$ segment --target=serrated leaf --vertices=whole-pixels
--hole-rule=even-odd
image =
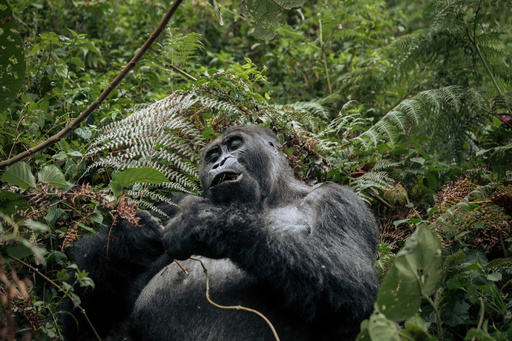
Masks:
[[[36,181],[34,176],[31,171],[30,167],[27,163],[23,162],[18,162],[10,167],[2,176],[2,181],[12,185],[18,186],[23,189],[27,189],[31,187],[36,188]]]
[[[64,175],[60,169],[54,165],[50,165],[42,168],[42,170],[38,174],[38,179],[40,182],[44,182],[56,187],[63,187],[68,186]]]
[[[447,309],[448,311],[448,318],[444,320],[446,324],[452,327],[460,324],[464,324],[469,317],[469,310],[470,306],[467,302],[463,301],[457,301],[452,307]]]
[[[63,210],[55,206],[51,206],[48,210],[48,212],[46,216],[44,218],[47,223],[53,227],[54,227],[57,220],[59,218],[62,216]]]

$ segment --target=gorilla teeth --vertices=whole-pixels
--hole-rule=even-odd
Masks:
[[[213,179],[211,187],[213,187],[225,182],[234,181],[235,181],[239,178],[239,174],[234,173],[230,172],[224,172],[226,173],[221,173],[215,176],[215,178]]]

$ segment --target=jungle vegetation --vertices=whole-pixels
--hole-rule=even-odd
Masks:
[[[358,340],[512,340],[512,0],[371,1],[367,0],[261,0],[179,0],[170,18],[171,1],[111,0],[0,0],[0,340],[60,340],[58,317],[61,301],[68,295],[79,306],[73,287],[95,285],[70,259],[73,242],[122,217],[131,217],[137,208],[155,209],[155,204],[181,192],[201,194],[197,173],[200,149],[230,125],[251,123],[262,125],[276,132],[297,178],[311,185],[333,182],[349,186],[367,201],[378,219],[381,234],[376,266],[383,284],[373,314],[362,326]],[[153,33],[167,13],[169,21],[158,36]],[[148,38],[155,41],[142,49]],[[76,269],[76,281],[69,274]]]

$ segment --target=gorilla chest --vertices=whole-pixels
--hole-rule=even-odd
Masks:
[[[276,232],[280,231],[284,232],[292,230],[295,232],[299,232],[308,235],[311,231],[310,219],[312,218],[310,210],[294,205],[290,205],[284,207],[272,209],[267,212],[265,222],[267,226],[271,226]]]
[[[222,309],[211,304],[206,297],[206,277],[199,261],[187,260],[179,263],[190,273],[186,273],[174,262],[162,270],[148,283],[137,299],[131,321],[131,326],[142,339],[161,340],[235,340],[234,335],[242,330],[246,340],[272,340],[272,335],[268,326],[260,317],[253,313],[237,309]],[[279,325],[290,325],[276,309],[276,302],[272,294],[261,285],[254,276],[249,275],[227,259],[218,260],[200,257],[208,272],[210,297],[215,303],[225,306],[242,306],[258,310]]]

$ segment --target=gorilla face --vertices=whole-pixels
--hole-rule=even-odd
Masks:
[[[214,203],[221,204],[228,204],[234,202],[259,204],[264,197],[268,186],[266,182],[268,167],[268,145],[261,144],[261,137],[256,138],[248,132],[241,129],[236,129],[218,138],[209,144],[203,153],[200,169],[200,176],[205,196]]]

